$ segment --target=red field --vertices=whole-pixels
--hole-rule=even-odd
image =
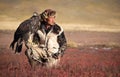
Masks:
[[[0,77],[120,77],[120,47],[118,46],[117,45],[120,44],[120,33],[116,33],[100,32],[84,32],[86,31],[78,32],[66,32],[66,38],[73,41],[77,44],[80,45],[76,48],[68,47],[64,55],[61,60],[60,65],[58,68],[52,68],[50,69],[42,67],[37,67],[39,68],[33,69],[31,68],[24,53],[25,49],[25,47],[23,48],[23,52],[19,54],[14,54],[14,50],[13,52],[10,48],[9,50],[9,45],[13,38],[13,31],[0,31]],[[105,45],[108,44],[112,44],[110,43],[118,44],[116,45]],[[85,46],[81,46],[81,44],[83,45]]]

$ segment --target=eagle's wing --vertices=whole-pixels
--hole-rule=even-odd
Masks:
[[[24,34],[28,32],[30,27],[30,22],[32,21],[28,20],[26,20],[20,24],[17,29],[15,33],[16,35],[20,35]]]
[[[14,39],[12,43],[10,45],[11,48],[14,49],[14,45],[16,44],[16,48],[15,51],[17,52],[21,52],[22,47],[22,43],[24,39],[26,41],[28,38],[29,37],[28,32],[34,32],[38,30],[40,23],[40,18],[39,14],[35,13],[35,15],[33,15],[30,19],[26,20],[20,24],[14,34]]]
[[[10,45],[11,48],[14,49],[14,45],[16,44],[16,47],[15,52],[20,52],[22,48],[22,43],[24,35],[28,32],[29,32],[30,24],[31,21],[30,20],[26,20],[20,24],[14,34],[14,39],[12,43]]]

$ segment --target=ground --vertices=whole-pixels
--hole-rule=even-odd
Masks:
[[[0,77],[120,77],[120,45],[119,47],[120,41],[120,33],[104,32],[98,32],[80,31],[66,31],[65,34],[68,41],[68,47],[64,55],[61,59],[61,61],[59,67],[50,69],[43,67],[39,67],[35,69],[32,69],[29,64],[27,58],[24,53],[25,49],[26,49],[24,45],[22,52],[20,53],[15,54],[14,51],[9,48],[9,46],[13,38],[14,31],[0,31]]]

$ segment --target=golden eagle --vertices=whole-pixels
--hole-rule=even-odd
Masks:
[[[22,22],[18,27],[14,34],[14,38],[11,44],[10,45],[10,49],[11,47],[13,51],[14,49],[14,47],[16,43],[15,53],[18,52],[18,53],[21,52],[23,43],[23,41],[27,41],[30,35],[30,34],[34,33],[38,30],[41,23],[40,20],[41,22],[41,16],[36,12],[34,12],[32,17]]]

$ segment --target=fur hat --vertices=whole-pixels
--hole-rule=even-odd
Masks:
[[[41,13],[41,17],[44,21],[45,20],[49,17],[51,16],[55,16],[56,15],[56,11],[51,9],[46,9],[45,11]]]

